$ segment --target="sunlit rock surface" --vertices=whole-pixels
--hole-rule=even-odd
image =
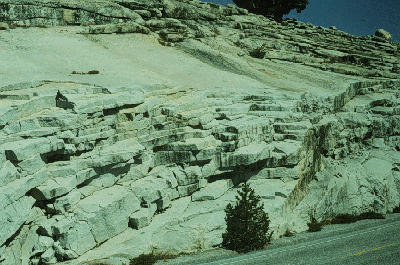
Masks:
[[[194,1],[156,0],[148,1],[82,1],[0,0],[0,182],[0,264],[78,264],[107,258],[127,261],[155,249],[179,253],[219,247],[226,228],[224,208],[233,202],[242,182],[246,180],[259,196],[271,221],[270,228],[275,239],[288,229],[298,232],[306,230],[310,210],[315,208],[317,220],[332,218],[336,213],[389,212],[400,203],[400,165],[399,45],[391,42],[391,34],[381,29],[373,36],[356,37],[332,27],[328,29],[290,19],[278,24],[270,19],[249,13],[244,9]]]

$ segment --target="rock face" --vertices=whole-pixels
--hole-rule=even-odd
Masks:
[[[319,221],[341,213],[359,213],[372,210],[382,213],[389,212],[400,203],[400,165],[399,45],[391,42],[390,34],[380,29],[372,36],[355,37],[332,27],[327,29],[287,18],[280,24],[231,5],[224,6],[196,1],[154,0],[148,1],[84,1],[0,0],[0,50],[2,72],[0,82],[0,264],[84,264],[88,261],[110,258],[127,259],[150,253],[152,249],[188,252],[220,246],[225,229],[224,208],[235,200],[240,183],[247,180],[265,205],[276,238],[289,229],[299,232],[307,229],[308,209],[314,208]]]

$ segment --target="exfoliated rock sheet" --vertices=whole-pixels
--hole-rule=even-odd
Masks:
[[[300,233],[307,230],[311,209],[319,222],[333,217],[338,213],[391,212],[400,202],[400,104],[400,44],[391,42],[390,33],[380,29],[372,36],[356,37],[332,27],[328,29],[291,19],[277,23],[271,18],[253,14],[244,9],[231,5],[222,6],[198,1],[156,0],[147,1],[107,0],[99,1],[35,0],[0,0],[0,265],[42,264],[88,264],[98,261],[121,264],[144,254],[164,252],[171,254],[192,253],[220,248],[225,227],[225,210],[228,204],[235,204],[237,192],[246,180],[262,202],[271,222],[269,227],[275,240],[288,230]]]

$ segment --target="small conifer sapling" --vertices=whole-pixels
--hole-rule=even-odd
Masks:
[[[267,234],[269,227],[269,220],[268,216],[263,209],[263,203],[259,206],[257,206],[261,199],[259,196],[255,196],[253,189],[249,187],[245,181],[242,191],[238,190],[238,194],[242,197],[234,196],[238,200],[234,209],[231,204],[228,204],[226,210],[225,208],[226,215],[225,219],[227,226],[226,232],[222,234],[223,241],[222,243],[222,247],[227,249],[236,251],[239,253],[245,253],[256,250],[261,250],[270,240],[272,236],[272,232],[267,239]]]

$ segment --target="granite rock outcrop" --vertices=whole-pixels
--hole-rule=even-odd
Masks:
[[[3,71],[0,76],[0,264],[84,264],[89,261],[115,258],[124,261],[155,250],[178,252],[219,247],[225,230],[224,209],[235,200],[236,191],[245,179],[262,199],[276,239],[288,229],[299,232],[307,229],[308,209],[315,209],[318,220],[332,218],[336,213],[389,212],[400,203],[400,67],[400,44],[392,42],[389,32],[380,29],[372,36],[356,37],[332,27],[327,29],[287,18],[280,24],[232,5],[223,6],[195,1],[157,0],[136,1],[130,0],[96,1],[0,0],[0,40]]]

